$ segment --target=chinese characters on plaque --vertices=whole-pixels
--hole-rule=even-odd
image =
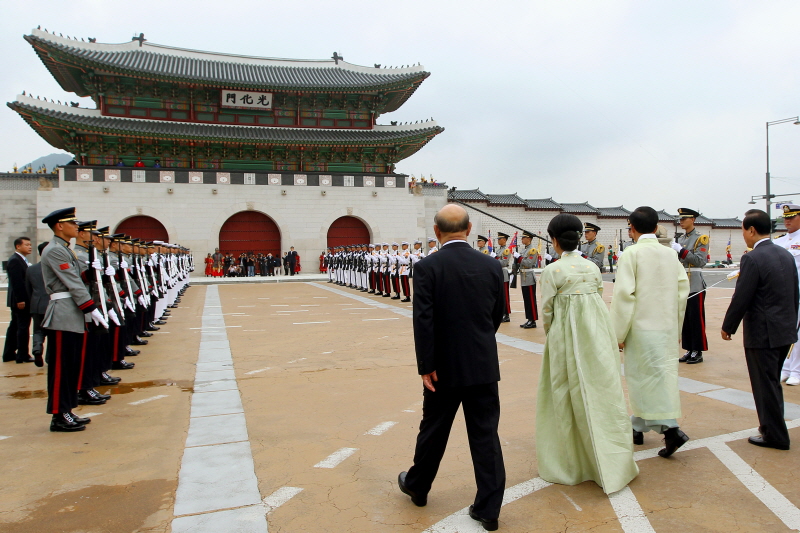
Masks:
[[[240,108],[272,109],[272,93],[248,91],[221,90],[221,107]]]

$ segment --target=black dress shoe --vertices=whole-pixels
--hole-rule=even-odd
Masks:
[[[477,521],[482,525],[485,530],[490,531],[496,531],[498,528],[498,521],[486,519],[479,516],[474,512],[472,504],[469,508],[469,516],[473,519]]]
[[[692,355],[694,352],[690,350],[689,349],[683,356],[679,358],[679,362],[683,363],[687,361]]]
[[[91,419],[87,417],[80,417],[74,414],[75,413],[70,413],[70,415],[74,421],[76,423],[82,425],[86,425],[90,423]]]
[[[408,297],[401,300],[401,303],[407,303],[411,302],[411,299]]]
[[[400,300],[401,299],[399,295],[397,296],[395,296],[390,299],[396,300]]]
[[[533,322],[529,320],[519,326],[521,328],[528,328],[530,323]]]
[[[391,297],[391,294],[389,293],[385,293],[387,294],[383,294],[383,297]]]
[[[790,444],[780,444],[764,440],[763,436],[757,436],[749,437],[748,440],[749,443],[757,446],[762,447],[772,448],[780,450],[790,450]]]
[[[638,432],[640,431],[633,430],[633,444],[638,445],[643,445],[643,432]]]
[[[535,321],[531,320],[522,326],[524,330],[525,329],[528,329],[537,328]]]
[[[76,423],[72,416],[68,413],[63,413],[59,414],[54,414],[50,426],[50,432],[68,432],[81,431],[85,429],[85,425]]]
[[[101,405],[106,403],[106,400],[97,397],[92,394],[93,389],[86,390],[80,390],[78,393],[78,405]]]
[[[152,337],[153,335],[153,334],[147,331],[142,331],[136,336],[141,337],[146,337],[144,338]]]
[[[105,394],[103,394],[94,389],[90,389],[93,396],[107,401],[111,398],[111,395]]]
[[[702,363],[703,361],[703,356],[701,351],[694,351],[691,356],[687,358],[686,363],[689,364],[695,364]]]
[[[140,354],[141,352],[138,350],[134,350],[128,347],[126,347],[126,356],[136,356]]]
[[[131,342],[131,345],[147,345],[149,341],[142,339],[138,337],[135,337],[133,342]]]
[[[506,323],[510,322],[510,317],[508,314],[504,314],[502,319],[501,322]]]
[[[29,355],[22,358],[17,358],[16,361],[17,364],[30,363],[35,361],[35,359]]]
[[[162,325],[166,324],[166,321],[164,320],[159,319],[154,322],[155,325]]]
[[[34,360],[35,366],[40,367],[40,368],[44,366],[44,363],[43,358],[41,352],[34,354]]]
[[[412,502],[418,507],[422,507],[426,506],[427,502],[427,496],[421,496],[413,491],[406,487],[405,480],[408,472],[404,471],[399,474],[398,479],[398,485],[401,491],[405,494],[411,497]]]
[[[156,325],[150,324],[146,327],[145,326],[145,331],[149,332],[158,331],[162,328],[160,328],[155,326]]]
[[[686,443],[690,439],[683,431],[676,427],[667,429],[664,433],[665,448],[659,450],[658,455],[664,458],[670,457],[675,451]]]
[[[105,372],[101,372],[101,384],[104,385],[114,385],[120,382],[121,378],[113,376],[111,376]]]
[[[134,368],[135,364],[123,360],[121,361],[117,361],[112,363],[112,369],[118,370],[123,369],[130,369]]]

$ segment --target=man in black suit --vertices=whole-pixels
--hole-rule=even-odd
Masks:
[[[289,272],[291,276],[294,276],[296,272],[295,272],[297,260],[298,255],[294,248],[295,247],[290,247],[290,250],[287,256],[287,260],[289,267]]]
[[[471,230],[468,214],[462,207],[450,203],[436,214],[434,230],[441,245],[440,251],[419,261],[414,270],[413,324],[418,371],[423,381],[423,415],[417,440],[413,466],[406,472],[401,472],[398,481],[401,491],[409,495],[416,505],[424,506],[444,453],[452,424],[460,404],[463,408],[478,491],[469,514],[487,530],[495,531],[503,497],[506,477],[498,432],[500,410],[498,389],[499,365],[495,334],[502,320],[505,307],[504,280],[499,262],[472,249],[466,240]]]
[[[34,362],[29,352],[30,326],[31,318],[27,301],[28,297],[25,286],[25,276],[28,266],[27,257],[32,251],[31,240],[27,237],[20,237],[14,240],[15,252],[7,262],[8,287],[7,298],[7,305],[11,310],[11,318],[6,336],[3,354],[3,362],[9,362],[14,360],[18,363]]]
[[[25,278],[26,291],[28,295],[28,305],[33,324],[33,338],[32,353],[34,357],[36,366],[43,367],[42,353],[46,334],[44,329],[41,326],[48,304],[50,300],[45,285],[42,272],[42,267],[41,262],[30,266],[27,270]],[[37,246],[40,258],[44,249],[50,243],[46,241]]]
[[[723,322],[721,334],[724,340],[730,340],[743,319],[744,323],[743,341],[747,365],[758,416],[760,436],[749,437],[748,441],[754,445],[785,450],[789,450],[790,440],[784,418],[784,404],[780,378],[781,368],[792,344],[797,341],[798,305],[800,301],[800,289],[798,285],[798,274],[793,256],[788,251],[770,241],[771,221],[768,214],[760,210],[753,209],[746,212],[742,225],[744,239],[748,247],[754,249],[742,257],[739,277],[735,291]]]

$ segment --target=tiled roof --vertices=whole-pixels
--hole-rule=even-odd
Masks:
[[[731,229],[741,229],[742,225],[742,221],[737,218],[725,218],[723,219],[713,219],[713,224],[714,228]]]
[[[488,202],[487,197],[478,189],[467,190],[459,189],[449,191],[448,198],[452,200],[469,201],[477,201]]]
[[[422,65],[396,69],[368,67],[351,64],[341,60],[296,60],[255,57],[190,50],[137,41],[119,44],[90,43],[57,36],[41,30],[34,30],[24,38],[32,45],[50,70],[57,74],[62,65],[52,57],[53,53],[69,56],[79,63],[93,66],[96,70],[124,74],[138,74],[145,77],[205,82],[212,84],[225,84],[227,88],[246,87],[260,87],[265,89],[348,90],[379,90],[383,88],[405,86],[420,82],[429,76]]]
[[[511,194],[487,194],[486,196],[489,202],[489,205],[518,206],[526,206],[525,201],[519,197],[516,193]]]
[[[597,208],[598,214],[599,217],[614,218],[626,218],[630,216],[631,212],[626,209],[622,206],[617,207],[601,208]]]
[[[551,198],[547,198],[545,199],[526,199],[525,203],[528,209],[532,209],[553,210],[562,210],[562,205],[556,202]]]
[[[664,210],[661,210],[657,212],[659,217],[659,222],[673,222],[677,219],[676,215],[672,215],[665,212]]]
[[[112,133],[155,138],[206,139],[236,142],[297,143],[326,145],[345,144],[395,144],[400,141],[427,136],[433,137],[444,130],[433,121],[403,126],[378,126],[370,130],[358,130],[290,128],[207,124],[110,117],[101,115],[99,110],[82,109],[41,102],[27,97],[18,97],[17,101],[8,103],[9,107],[19,113],[38,130],[33,115],[67,125],[71,128],[88,133]]]
[[[561,203],[563,213],[580,214],[597,214],[598,210],[592,206],[587,202],[582,203]]]
[[[712,225],[713,221],[712,220],[701,215],[702,216],[696,217],[695,222],[696,225]]]

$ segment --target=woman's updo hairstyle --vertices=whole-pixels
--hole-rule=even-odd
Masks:
[[[583,230],[583,225],[578,217],[570,214],[559,214],[551,220],[548,226],[547,231],[550,237],[557,239],[560,247],[565,251],[572,251],[576,249],[580,241]]]

